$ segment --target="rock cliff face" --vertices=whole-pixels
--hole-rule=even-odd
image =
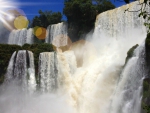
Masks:
[[[134,51],[138,46],[138,44],[136,44],[136,45],[129,49],[129,52],[128,50],[127,55],[125,63],[125,65],[132,56],[133,58],[134,52]]]
[[[145,42],[146,56],[146,60],[147,66],[150,66],[150,33],[148,33],[146,38]]]
[[[150,33],[148,33],[145,41],[145,52],[146,50],[145,55],[146,65],[145,63],[148,72],[146,77],[144,78],[143,83],[143,92],[142,105],[142,109],[141,113],[150,113],[150,67],[149,69],[150,65]]]

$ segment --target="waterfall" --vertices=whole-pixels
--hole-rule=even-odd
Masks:
[[[10,60],[7,70],[5,83],[15,80],[19,81],[19,86],[29,90],[34,91],[36,95],[29,96],[25,93],[23,94],[13,90],[0,94],[0,104],[0,112],[5,113],[31,113],[35,112],[42,113],[90,113],[140,113],[141,108],[142,88],[143,79],[147,73],[147,70],[145,66],[145,45],[143,42],[146,36],[146,30],[143,24],[143,19],[138,17],[138,13],[124,12],[128,7],[131,10],[137,10],[140,6],[135,2],[132,3],[98,15],[95,24],[94,34],[87,35],[87,39],[85,41],[85,45],[81,43],[82,49],[79,43],[74,43],[78,52],[71,50],[63,52],[59,51],[55,52],[46,52],[40,53],[39,58],[37,81],[37,87],[36,84],[33,53],[29,51],[22,51],[14,52]],[[50,25],[47,29],[46,43],[51,43],[58,47],[67,45],[67,27],[63,22],[55,25]],[[11,32],[10,36],[16,38],[12,38],[12,42],[16,42],[17,38],[19,40],[20,34],[25,36],[27,30],[19,31],[20,30]],[[129,59],[126,65],[124,65],[128,50],[136,44],[140,44],[134,51],[133,58]],[[83,65],[77,68],[77,55],[83,58]],[[17,97],[15,102],[13,97]],[[21,45],[22,40],[19,41]],[[8,102],[9,104],[5,107]],[[35,91],[36,88],[39,89]]]
[[[28,86],[31,91],[34,91],[36,88],[35,74],[34,63],[33,53],[29,51],[23,50],[21,50],[16,53],[17,52],[14,52],[11,58],[8,66],[6,75],[5,76],[5,82],[7,83],[13,81],[14,79],[16,83],[17,80],[18,84],[19,84],[25,87],[27,87]]]
[[[27,36],[26,43],[31,44],[35,43],[34,42],[34,40],[33,29],[31,28],[27,30]]]
[[[34,92],[36,89],[36,84],[37,86],[36,82],[35,73],[34,60],[33,53],[31,51],[27,51],[26,55],[27,53],[28,64],[29,62],[28,66],[27,70],[28,68],[27,72],[28,76],[27,74],[28,78],[28,79],[27,82],[28,80],[28,85],[30,89],[29,90],[30,92]]]
[[[140,113],[141,111],[142,88],[144,76],[145,78],[147,74],[147,72],[145,58],[145,44],[143,44],[137,48],[134,52],[134,56],[130,59],[126,65],[126,66],[122,72],[119,82],[116,88],[116,89],[111,105],[110,113]]]
[[[40,88],[41,88],[42,92],[53,92],[59,87],[63,84],[64,84],[65,80],[64,81],[61,79],[64,79],[66,75],[67,76],[74,73],[76,69],[76,65],[74,53],[71,51],[67,51],[69,52],[62,53],[48,52],[40,53],[39,60],[39,74],[38,76]]]
[[[50,25],[47,27],[47,35],[45,41],[46,43],[50,43],[56,46],[56,47],[65,46],[68,44],[68,35],[67,31],[68,27],[67,29],[67,23],[61,22],[61,23]]]
[[[14,73],[14,69],[15,59],[16,53],[15,51],[11,57],[10,62],[9,60],[9,64],[7,68],[7,72],[5,76],[5,81],[8,81],[13,79],[13,76],[12,76]]]
[[[62,54],[64,54],[65,58],[67,61],[69,65],[70,70],[70,74],[74,74],[77,68],[76,59],[73,51],[66,51]]]
[[[143,18],[138,16],[139,13],[137,12],[128,12],[131,11],[138,11],[140,8],[139,2],[135,2],[128,4],[110,11],[104,12],[98,15],[96,21],[95,25],[105,34],[110,37],[117,38],[122,37],[124,34],[124,38],[130,36],[134,35],[134,34],[133,30],[138,29],[140,29],[140,32],[144,31],[145,27],[143,26],[143,22],[144,22]],[[125,13],[126,8],[127,10],[129,7],[129,11],[126,11]]]
[[[58,77],[57,66],[56,68],[57,64],[57,60],[55,54],[55,53],[50,52],[52,53],[45,52],[47,53],[41,53],[39,57],[39,74],[40,86],[43,92],[48,91],[52,91],[56,89],[57,87],[57,75]]]
[[[12,44],[21,45],[21,46],[26,43],[31,44],[33,44],[34,39],[32,38],[34,38],[33,34],[33,30],[31,28],[27,30],[28,29],[23,28],[25,29],[19,30],[13,30],[10,34],[8,40],[8,44]]]
[[[124,65],[127,52],[133,45],[138,44],[140,45],[144,40],[146,36],[146,30],[143,24],[143,19],[138,17],[138,14],[129,12],[124,13],[125,9],[129,8],[131,10],[138,10],[137,2],[132,3],[121,7],[116,9],[105,12],[97,16],[97,19],[95,25],[95,29],[92,38],[90,36],[87,40],[87,43],[92,43],[96,50],[96,54],[92,53],[93,49],[89,50],[88,45],[82,48],[85,50],[81,51],[79,47],[78,49],[80,56],[83,56],[83,66],[77,69],[76,73],[72,76],[71,81],[73,81],[69,84],[70,88],[69,87],[68,92],[71,97],[70,101],[72,105],[77,109],[77,113],[128,113],[135,112],[139,113],[141,108],[140,104],[142,95],[141,96],[143,78],[146,73],[146,70],[144,66],[144,44],[137,48],[135,53],[136,55],[134,59],[129,62],[123,70],[122,67]],[[91,56],[96,59],[89,61]]]

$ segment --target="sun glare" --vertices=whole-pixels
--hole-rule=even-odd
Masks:
[[[17,29],[22,29],[27,27],[28,25],[28,21],[26,17],[25,18],[25,13],[21,10],[19,10],[17,4],[20,4],[12,0],[0,0],[0,6],[1,4],[0,9],[0,20],[6,28],[10,30]]]
[[[17,8],[17,7],[13,1],[11,0],[12,1],[8,0],[0,0],[0,6],[1,4],[0,9],[0,14],[3,15],[10,15],[5,12],[5,11],[9,9],[12,9]],[[0,18],[2,18],[1,15]]]
[[[10,30],[13,30],[13,28],[11,24],[9,24],[9,21],[12,21],[14,18],[13,14],[12,16],[11,13],[8,13],[7,10],[17,8],[17,7],[12,0],[11,1],[9,0],[0,0],[0,5],[1,3],[0,10],[0,18],[1,22],[5,25],[4,26]]]

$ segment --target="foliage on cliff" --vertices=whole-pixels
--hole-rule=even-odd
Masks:
[[[75,38],[78,40],[79,37],[84,34],[88,32],[92,29],[94,28],[94,24],[96,19],[96,17],[98,14],[111,9],[115,8],[115,6],[108,0],[66,0],[64,1],[64,5],[63,14],[67,17],[67,21],[69,24],[69,31],[68,29],[69,34],[71,37],[75,35]],[[49,25],[54,24],[60,23],[62,20],[62,14],[59,12],[46,11],[44,12],[41,10],[39,10],[39,16],[35,16],[31,22],[29,27],[33,27],[32,28],[37,26],[47,28]]]
[[[62,16],[63,15],[59,12],[46,11],[44,12],[41,10],[39,10],[39,16],[35,16],[32,21],[30,26],[33,27],[37,26],[46,28],[50,25],[52,24],[56,24],[60,22],[61,22]]]
[[[102,12],[115,8],[115,7],[110,1],[106,0],[65,0],[63,12],[67,18],[68,23],[69,25],[69,29],[72,29],[72,25],[73,27],[73,28],[77,30],[78,38],[81,34],[89,32],[94,26],[94,25],[96,18],[97,15]]]
[[[41,44],[31,44],[33,45],[27,44],[23,45],[22,47],[17,45],[10,45],[4,44],[0,44],[0,83],[2,83],[3,82],[5,73],[6,73],[8,64],[11,57],[14,51],[23,50],[28,50],[33,52],[34,54],[34,58],[36,71],[37,73],[38,65],[39,54],[42,52],[49,52],[53,51],[53,48],[51,44],[48,44],[45,43]]]

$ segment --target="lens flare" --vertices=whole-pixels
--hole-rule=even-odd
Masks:
[[[34,28],[34,32],[33,32],[36,37],[41,40],[44,40],[46,37],[46,29],[42,27],[37,26],[35,27]]]
[[[3,13],[1,20],[3,23],[4,27],[10,30],[16,29],[20,29],[25,28],[29,25],[24,25],[25,23],[28,24],[28,21],[26,17],[24,12],[22,10],[18,9],[10,9],[12,10],[8,10]],[[20,25],[17,25],[17,23],[19,23],[20,21]]]
[[[1,4],[0,11],[0,19],[4,26],[5,27],[10,30],[17,29],[22,29],[27,27],[29,22],[26,17],[24,12],[21,10],[17,9],[18,6],[17,3],[12,0],[11,1],[9,0],[0,0],[0,6]]]
[[[61,35],[56,36],[52,42],[53,49],[56,50],[54,51],[61,50],[63,52],[67,51],[67,49],[68,51],[72,44],[71,38],[70,40],[69,36],[65,36],[63,34]],[[65,43],[62,41],[67,41]],[[65,39],[63,38],[65,37]]]
[[[5,24],[5,28],[6,27],[11,30],[13,29],[13,26],[8,23],[8,20],[12,20],[14,18],[11,14],[10,16],[10,13],[7,13],[6,10],[16,8],[17,7],[12,0],[11,1],[9,0],[0,0],[0,6],[1,4],[0,9],[0,19],[3,24]],[[3,17],[8,17],[6,19]]]
[[[21,29],[29,27],[28,26],[29,21],[28,20],[25,16],[19,16],[17,17],[16,17],[14,21],[14,25],[16,29]]]

